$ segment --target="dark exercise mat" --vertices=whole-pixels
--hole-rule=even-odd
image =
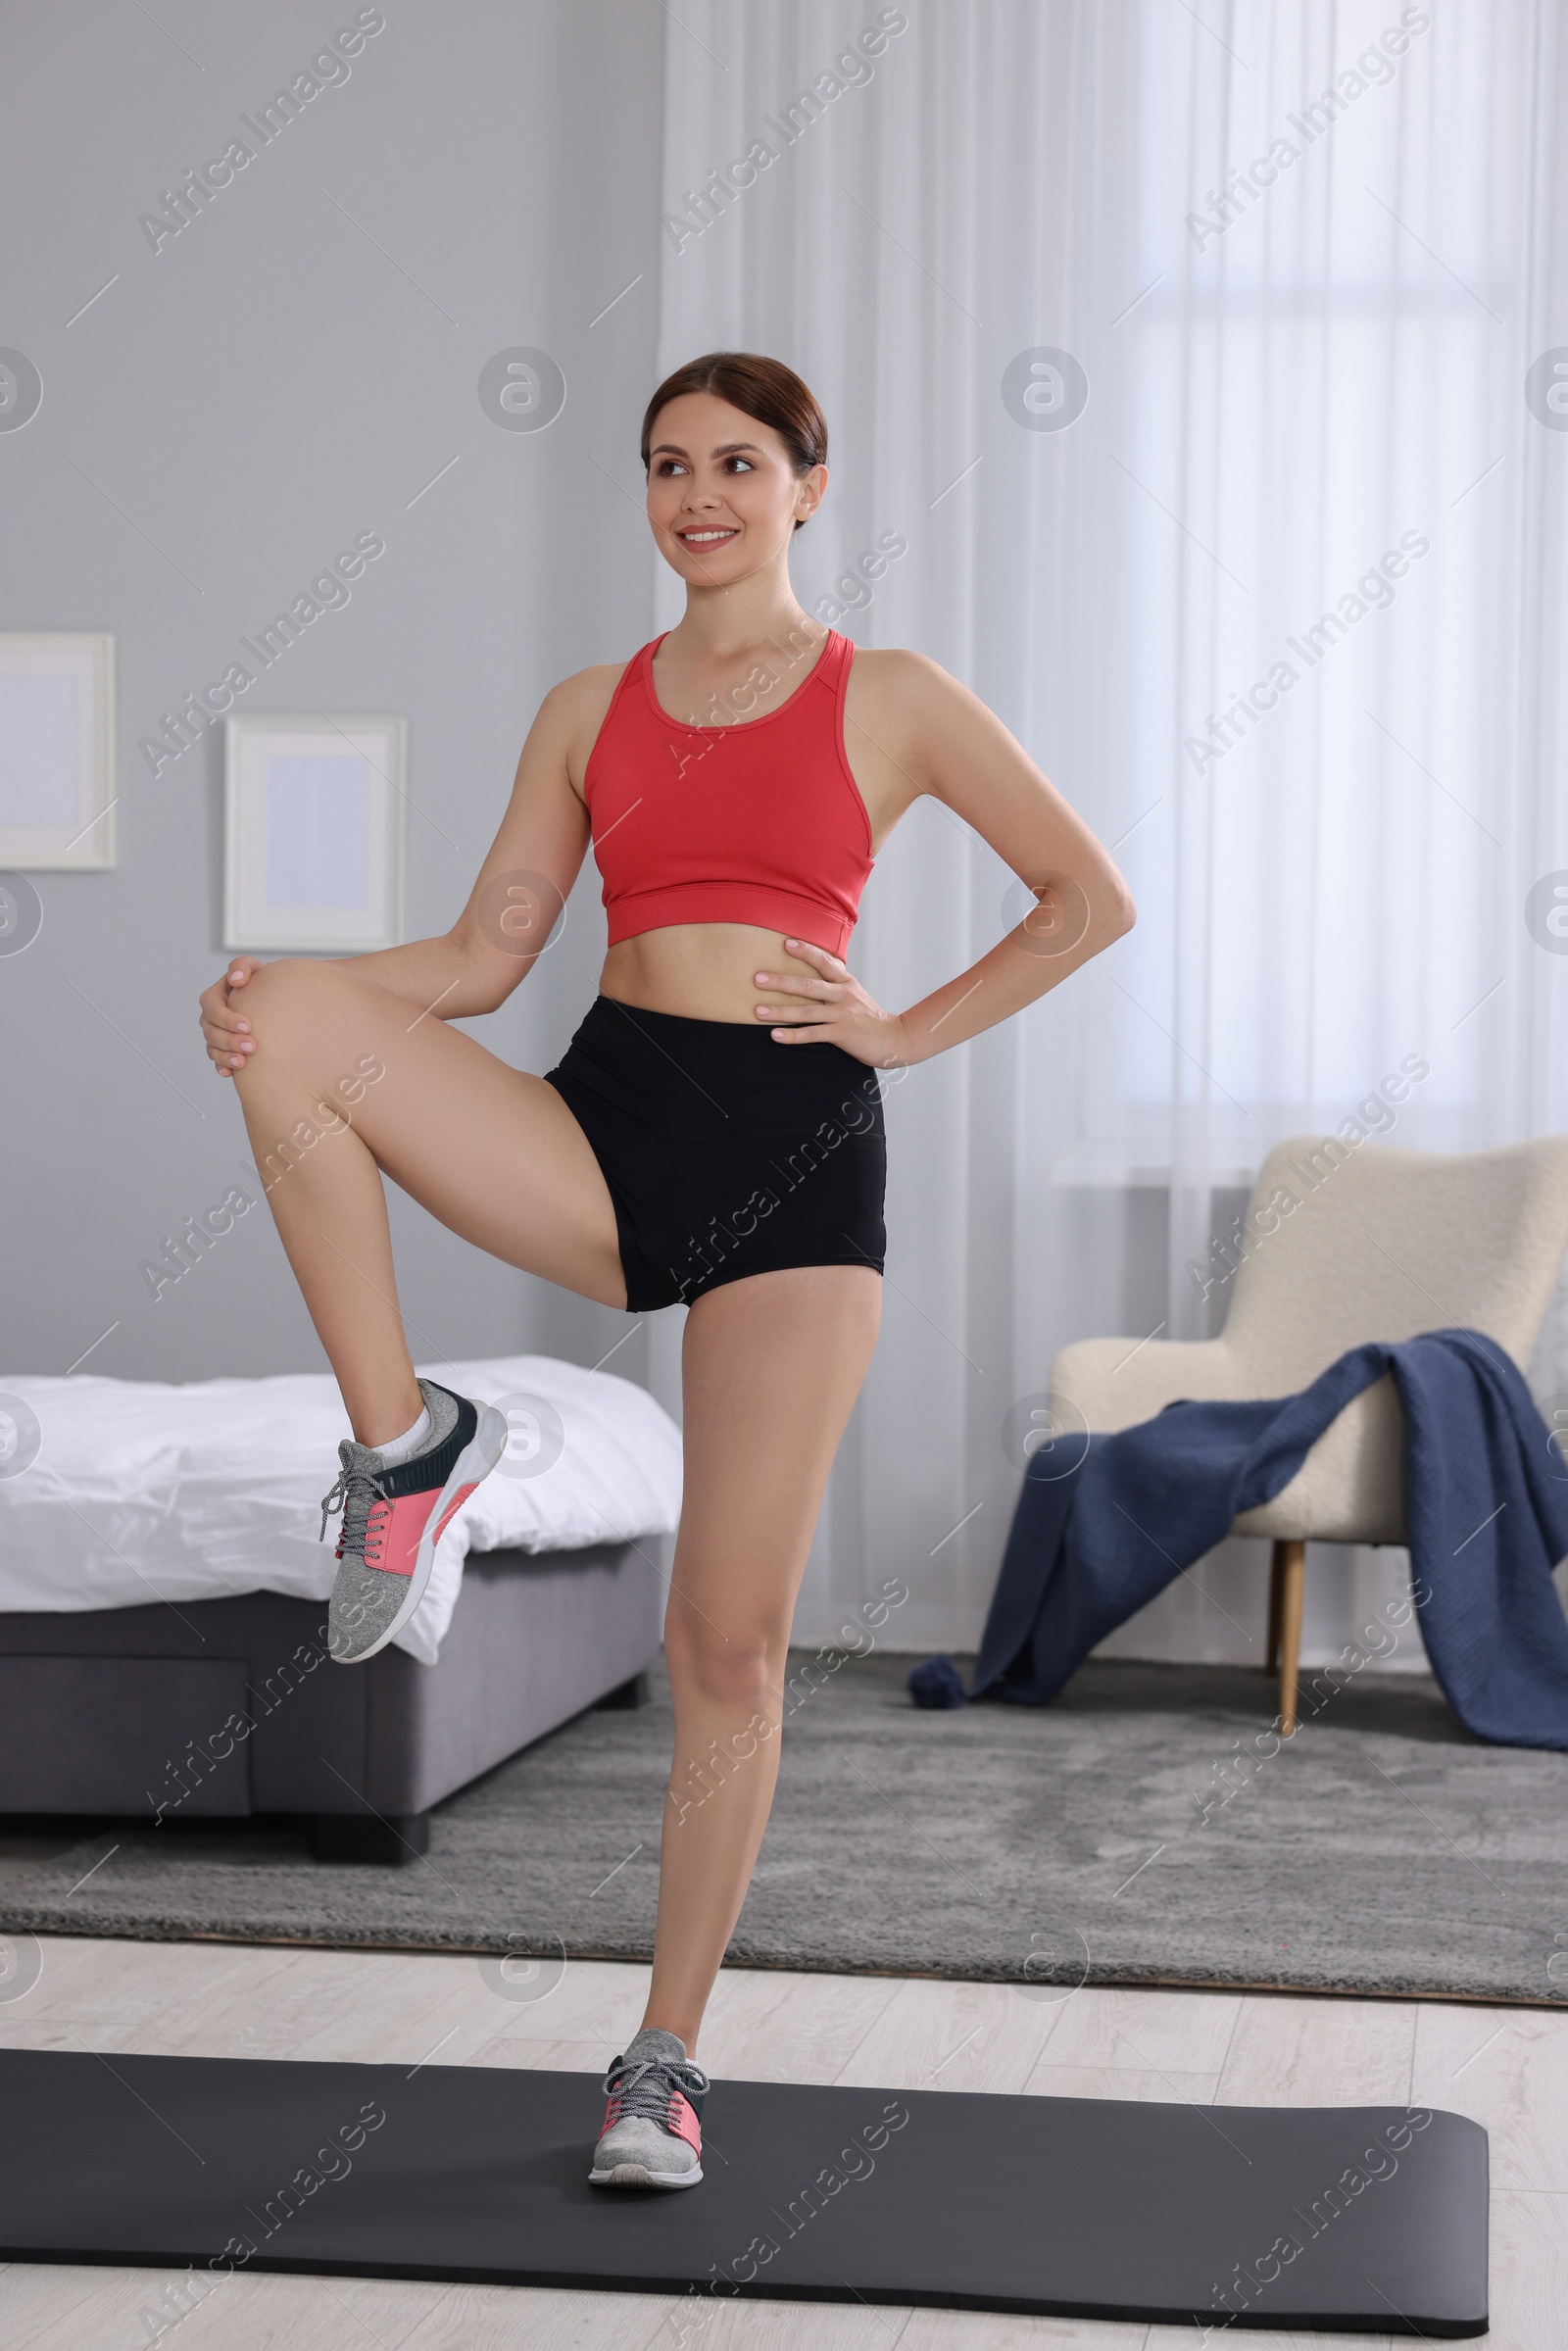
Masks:
[[[586,2177],[604,2103],[595,2076],[536,2071],[0,2050],[0,2258],[129,2264],[209,2272],[215,2292],[232,2268],[615,2289],[856,2300],[1160,2322],[1470,2336],[1486,2329],[1488,2141],[1480,2126],[1449,2113],[1386,2107],[1291,2110],[718,2082],[706,2102],[703,2183],[675,2194],[596,2190]]]

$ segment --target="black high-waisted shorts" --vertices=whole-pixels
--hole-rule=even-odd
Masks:
[[[763,1271],[823,1264],[864,1264],[881,1274],[884,1262],[885,1127],[877,1073],[834,1044],[778,1045],[764,1028],[653,1012],[599,996],[557,1067],[546,1074],[581,1125],[605,1176],[615,1212],[629,1312],[694,1300],[711,1288]]]

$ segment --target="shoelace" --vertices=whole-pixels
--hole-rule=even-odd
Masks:
[[[696,2062],[649,2058],[633,2061],[618,2056],[608,2072],[602,2086],[608,2097],[618,2100],[617,2121],[636,2115],[666,2125],[671,2092],[677,2088],[690,2100],[707,2092],[710,2083]]]
[[[337,1481],[321,1501],[321,1526],[318,1541],[324,1541],[328,1516],[341,1512],[341,1526],[336,1555],[339,1559],[356,1558],[362,1565],[366,1563],[366,1543],[371,1513],[377,1502],[387,1499],[376,1477],[363,1465],[368,1450],[344,1440],[339,1446],[340,1469]]]

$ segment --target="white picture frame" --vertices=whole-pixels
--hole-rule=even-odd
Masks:
[[[225,718],[224,949],[366,953],[396,945],[401,937],[407,721],[400,716],[275,715],[256,713]]]
[[[0,868],[19,870],[97,870],[115,865],[115,640],[112,634],[92,632],[0,632]]]

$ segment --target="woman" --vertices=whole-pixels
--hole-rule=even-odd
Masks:
[[[326,1506],[343,1512],[330,1647],[347,1664],[384,1646],[419,1603],[440,1528],[505,1448],[500,1415],[415,1376],[397,1307],[382,1174],[476,1247],[603,1303],[640,1312],[683,1299],[684,1502],[663,1635],[676,1719],[650,1992],[641,2030],[607,2074],[608,2111],[590,2176],[595,2183],[675,2188],[701,2180],[699,2025],[747,1888],[772,1799],[791,1617],[825,1481],[877,1337],[883,1258],[884,1131],[878,1070],[905,1070],[1022,1008],[1129,928],[1134,909],[1113,862],[992,712],[931,661],[907,651],[865,651],[808,616],[790,589],[789,547],[827,490],[826,425],[807,385],[777,361],[720,352],[682,367],[654,393],[641,434],[649,519],[661,553],[687,587],[683,619],[627,662],[591,665],[549,691],[523,746],[509,807],[466,907],[448,935],[335,962],[240,958],[201,997],[203,1034],[219,1075],[236,1083],[284,1247],[339,1383],[354,1433]],[[871,859],[907,807],[925,792],[974,828],[1035,892],[1038,908],[968,970],[901,1013],[876,1004],[842,959]],[[561,1064],[544,1079],[514,1069],[445,1022],[497,1009],[529,967],[592,843],[603,875],[610,942],[597,996]],[[327,1151],[278,1151],[311,1106],[352,1070],[377,1070]]]

